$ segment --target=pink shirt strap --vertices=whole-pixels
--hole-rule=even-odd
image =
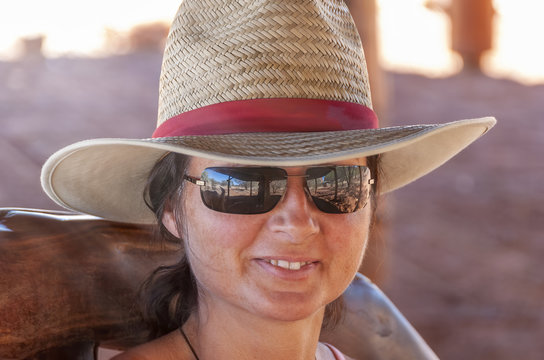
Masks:
[[[327,343],[324,343],[331,351],[335,357],[336,360],[346,360],[345,356],[336,348],[333,346]]]

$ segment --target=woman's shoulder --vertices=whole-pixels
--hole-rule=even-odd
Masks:
[[[113,357],[111,360],[148,360],[148,358],[137,353],[134,353],[130,350],[126,352],[124,352]]]
[[[112,360],[184,360],[183,356],[180,357],[180,352],[184,353],[185,349],[185,345],[182,341],[181,344],[177,335],[177,331],[175,331],[153,340],[126,351],[112,358]]]
[[[112,360],[152,360],[160,358],[156,351],[161,349],[153,345],[153,341],[136,347],[128,350],[112,358]]]

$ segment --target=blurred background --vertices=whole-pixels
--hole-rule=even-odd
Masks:
[[[542,44],[544,2],[530,0],[350,0],[349,5],[362,36],[370,69],[374,105],[383,126],[442,122],[489,115],[497,116],[499,124],[486,136],[432,174],[382,199],[378,227],[362,271],[377,282],[442,359],[542,359],[544,352],[544,277],[542,266],[544,255],[544,164],[542,158],[544,143],[544,51]],[[143,1],[125,0],[97,0],[90,2],[61,0],[0,2],[0,206],[58,209],[41,191],[39,180],[40,166],[52,152],[75,141],[99,137],[149,137],[155,128],[158,84],[163,42],[180,0]]]

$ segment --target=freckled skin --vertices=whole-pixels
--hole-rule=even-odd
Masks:
[[[200,293],[200,308],[210,312],[228,309],[232,314],[240,312],[260,318],[275,321],[294,321],[322,315],[325,305],[337,298],[350,283],[362,260],[368,236],[371,211],[370,206],[351,214],[327,214],[320,211],[307,196],[302,185],[304,180],[300,177],[289,177],[287,191],[280,203],[269,213],[254,215],[239,215],[222,213],[210,210],[201,202],[199,187],[187,183],[184,203],[185,211],[186,245],[191,266],[198,281]],[[279,278],[265,269],[260,261],[264,257],[284,257],[315,260],[313,268],[303,279],[292,280]],[[188,168],[188,175],[199,177],[205,167],[231,165],[195,157]],[[171,232],[177,234],[172,213],[166,213],[164,223]],[[288,174],[303,174],[304,167],[287,167]],[[341,163],[345,165],[364,164],[364,158]]]

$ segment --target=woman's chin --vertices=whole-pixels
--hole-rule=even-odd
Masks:
[[[315,299],[310,297],[311,296],[296,294],[275,294],[274,299],[270,299],[259,303],[253,308],[254,312],[266,318],[277,321],[291,322],[304,320],[318,316],[322,318],[324,311],[325,305],[321,303],[317,303]]]

